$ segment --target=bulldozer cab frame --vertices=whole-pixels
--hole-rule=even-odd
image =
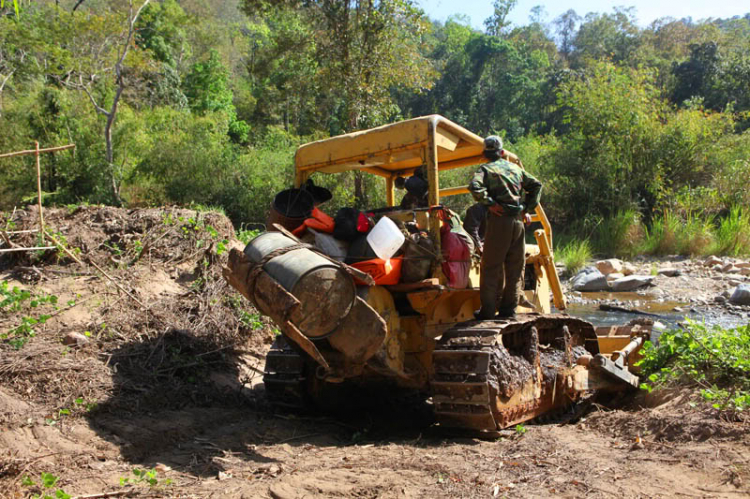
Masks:
[[[332,174],[358,170],[384,178],[387,206],[394,207],[394,186],[396,178],[411,176],[421,166],[425,165],[428,182],[428,203],[431,208],[438,208],[443,197],[470,193],[467,185],[440,188],[440,172],[458,168],[475,167],[487,162],[483,154],[483,138],[439,115],[430,115],[317,141],[299,146],[295,156],[295,187],[300,187],[315,172]],[[533,264],[537,270],[547,276],[557,310],[564,310],[566,305],[561,286],[554,267],[552,229],[543,208],[539,204],[531,222],[540,222],[542,227],[533,233],[538,244],[528,250],[527,264]],[[432,221],[428,209],[425,227],[439,246],[440,236],[440,224]],[[542,303],[543,312],[549,312],[549,304]]]

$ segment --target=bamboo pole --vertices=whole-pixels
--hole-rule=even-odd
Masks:
[[[40,154],[44,152],[54,152],[74,148],[76,144],[71,144],[63,146],[44,149],[40,149],[38,141],[36,141],[34,150],[21,151],[10,153],[0,155],[0,158],[17,156],[35,154],[36,158],[38,201],[40,228],[39,232],[56,246],[27,248],[13,248],[5,250],[0,250],[0,252],[19,251],[28,251],[45,249],[58,249],[62,251],[79,264],[85,266],[86,264],[64,245],[58,241],[55,237],[46,232],[44,228],[42,202],[41,179]],[[93,261],[89,257],[89,263],[102,275],[142,307],[147,310],[147,307],[131,293]]]
[[[41,175],[40,158],[40,153],[39,142],[37,141],[35,142],[36,150],[36,165],[37,179],[38,197],[39,219],[39,230],[44,233],[44,225],[42,205]]]
[[[17,156],[35,154],[60,151],[75,148],[75,144],[71,144],[63,146],[49,148],[43,149],[39,149],[37,143],[37,148],[33,150],[27,150],[8,153],[0,154],[0,158],[14,157]]]

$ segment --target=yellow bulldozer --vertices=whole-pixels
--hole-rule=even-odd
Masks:
[[[407,225],[429,235],[436,249],[428,276],[415,282],[376,284],[372,274],[342,262],[293,234],[281,224],[275,224],[248,244],[244,252],[232,250],[224,275],[228,282],[278,325],[282,334],[267,355],[263,379],[269,401],[279,407],[302,407],[313,401],[329,386],[344,383],[372,386],[372,382],[418,390],[430,398],[438,425],[490,434],[558,409],[565,409],[596,391],[620,391],[639,386],[632,364],[651,329],[647,324],[600,328],[563,313],[567,305],[554,267],[552,229],[541,205],[532,219],[542,225],[534,234],[537,245],[527,244],[525,286],[526,304],[513,319],[475,321],[472,313],[479,308],[479,259],[471,259],[467,286],[453,287],[444,270],[444,253],[439,250],[448,216],[441,202],[445,197],[469,193],[466,186],[440,186],[440,173],[457,168],[473,168],[484,162],[483,138],[440,116],[431,115],[305,144],[297,150],[295,158],[295,188],[303,187],[314,174],[335,174],[355,170],[383,178],[387,205],[368,214],[375,219],[386,217],[402,230]],[[394,184],[413,175],[420,167],[427,174],[427,207],[403,209],[396,205]],[[551,301],[557,310],[553,315]]]

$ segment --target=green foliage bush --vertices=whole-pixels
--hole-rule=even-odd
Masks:
[[[683,328],[664,332],[659,338],[658,345],[647,341],[642,350],[644,357],[640,364],[649,381],[641,386],[649,391],[655,388],[684,384],[699,387],[703,398],[715,408],[732,412],[741,412],[750,409],[750,324],[734,329],[725,329],[719,326],[708,327],[688,320]]]

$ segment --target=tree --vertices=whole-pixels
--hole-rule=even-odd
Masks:
[[[243,121],[237,120],[232,91],[228,87],[228,71],[219,59],[217,51],[211,51],[207,61],[194,64],[184,83],[185,92],[192,110],[200,115],[211,112],[224,112],[229,118],[229,134],[235,142],[246,142],[249,130],[249,126]]]
[[[672,93],[672,100],[677,103],[681,103],[693,97],[700,97],[712,99],[711,90],[719,73],[721,63],[718,44],[713,41],[690,45],[690,56],[688,60],[674,66],[673,73],[676,78],[675,87]]]
[[[286,23],[299,22],[302,29],[286,30],[291,36],[308,30],[308,44],[298,44],[288,51],[294,61],[300,61],[298,69],[304,72],[314,69],[313,81],[317,96],[308,112],[314,113],[317,123],[325,123],[330,133],[339,133],[384,123],[399,113],[394,104],[392,89],[399,88],[420,92],[430,87],[434,74],[433,68],[420,51],[429,26],[423,14],[410,0],[323,0],[300,2],[290,0],[268,1],[245,0],[244,11],[255,20],[261,18],[284,19]],[[312,63],[296,54],[307,55],[313,47]],[[286,65],[279,65],[279,69],[293,69]],[[281,45],[273,44],[270,49],[280,49]],[[281,86],[281,95],[290,95]]]
[[[494,11],[491,17],[487,18],[484,22],[487,30],[487,34],[493,36],[502,36],[510,25],[510,23],[507,18],[510,13],[517,4],[519,0],[494,0],[493,5]]]
[[[126,25],[127,32],[121,45],[117,47],[118,57],[114,64],[113,73],[115,88],[115,92],[111,103],[107,109],[98,104],[91,91],[91,86],[96,82],[100,75],[96,74],[88,74],[85,82],[83,73],[79,73],[76,87],[85,92],[97,113],[102,115],[107,119],[104,128],[104,134],[106,150],[106,160],[111,179],[112,194],[116,204],[122,204],[120,193],[122,178],[122,170],[114,164],[114,149],[112,139],[112,128],[115,122],[121,97],[126,86],[125,75],[125,67],[124,63],[129,51],[135,32],[135,26],[139,16],[145,7],[149,4],[150,0],[145,0],[138,8],[134,10],[133,0],[129,0]]]
[[[581,17],[572,9],[570,9],[554,20],[559,41],[561,53],[566,60],[568,59],[573,49],[573,42],[575,38],[576,28],[581,19]]]
[[[640,30],[636,24],[634,8],[624,8],[616,7],[613,13],[609,14],[588,13],[574,38],[575,51],[573,55],[573,65],[580,67],[585,65],[587,61],[599,60],[608,58],[618,63],[630,62],[635,55],[641,43]]]
[[[166,0],[162,2],[149,4],[143,11],[138,21],[135,33],[135,42],[140,49],[152,51],[154,59],[172,66],[176,67],[191,54],[190,48],[187,42],[185,30],[189,22],[188,16],[176,0]]]

